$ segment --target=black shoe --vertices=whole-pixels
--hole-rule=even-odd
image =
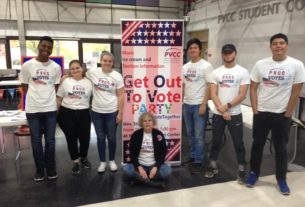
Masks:
[[[91,164],[87,158],[81,158],[81,162],[82,166],[83,167],[87,169],[90,169],[91,168]]]
[[[49,180],[53,180],[58,178],[58,175],[56,171],[50,171],[52,172],[48,172],[47,175],[47,176]]]
[[[205,175],[203,175],[207,178],[212,178],[216,175],[217,175],[219,171],[217,167],[218,166],[214,167],[211,165],[210,165],[206,168]]]
[[[190,158],[190,156],[188,159],[182,162],[183,167],[184,166],[187,166],[193,163],[194,162],[194,158]]]
[[[149,180],[151,181],[147,184],[150,186],[163,189],[163,191],[166,187],[166,185],[164,181],[160,180]]]
[[[39,182],[44,180],[45,179],[45,175],[41,173],[37,172],[36,173],[36,174],[34,178],[33,179],[35,182]]]
[[[245,184],[246,180],[246,172],[244,171],[238,171],[237,180],[239,184]]]
[[[190,170],[191,174],[197,174],[201,173],[201,172],[203,169],[203,167],[201,163],[194,163],[190,164]]]
[[[72,172],[74,175],[79,175],[80,173],[80,164],[78,163],[73,163]]]

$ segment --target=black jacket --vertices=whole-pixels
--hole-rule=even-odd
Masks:
[[[164,163],[167,150],[165,137],[164,136],[162,132],[154,128],[153,127],[152,134],[153,143],[154,151],[154,155],[156,163],[155,166],[159,168]],[[130,162],[136,167],[140,165],[138,161],[138,159],[142,144],[144,132],[143,128],[141,128],[133,133],[131,136],[129,148],[131,160]]]

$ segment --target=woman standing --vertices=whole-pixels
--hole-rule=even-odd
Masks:
[[[116,140],[116,132],[117,124],[122,121],[123,105],[123,97],[124,87],[123,79],[121,74],[113,70],[114,60],[114,56],[109,52],[103,52],[100,59],[101,63],[101,68],[93,69],[89,70],[86,75],[92,82],[94,86],[93,90],[92,113],[92,119],[95,129],[97,136],[97,143],[99,154],[100,164],[97,170],[99,174],[105,172],[107,166],[106,161],[106,144],[105,139],[107,138],[108,142],[109,158],[109,166],[111,171],[113,172],[117,171],[117,166],[115,162]]]
[[[72,60],[69,64],[69,78],[64,79],[58,90],[57,95],[58,105],[59,109],[58,120],[59,125],[65,134],[71,159],[73,162],[72,173],[78,175],[80,172],[80,163],[85,168],[91,168],[91,165],[87,158],[87,156],[90,140],[90,130],[91,122],[89,108],[89,103],[92,92],[92,82],[83,76],[85,75],[84,70],[81,65],[80,61],[76,60]],[[79,141],[79,147],[77,146]]]

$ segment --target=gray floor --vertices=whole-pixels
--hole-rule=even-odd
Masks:
[[[165,190],[140,186],[130,186],[124,179],[120,170],[116,173],[107,172],[102,175],[96,173],[96,169],[98,165],[98,155],[96,145],[96,138],[92,138],[88,156],[94,167],[90,170],[83,170],[80,176],[76,177],[71,174],[71,162],[67,150],[65,138],[57,138],[56,149],[57,164],[59,177],[56,181],[50,181],[46,180],[40,183],[36,183],[32,181],[33,176],[35,172],[31,149],[24,149],[19,160],[15,164],[14,159],[15,155],[14,140],[12,134],[14,127],[4,128],[6,148],[5,154],[0,156],[0,206],[54,206],[58,207],[63,206],[75,206],[102,202],[143,195],[147,195],[156,193],[212,184],[235,180],[237,166],[231,140],[228,135],[219,159],[220,174],[215,178],[210,180],[203,177],[203,173],[196,175],[191,175],[187,167],[173,167],[173,172],[171,177]],[[265,148],[264,159],[262,166],[262,175],[269,175],[274,174],[274,160],[273,156],[269,151],[268,143]],[[296,162],[305,166],[304,156],[305,152],[304,145],[305,140],[304,131],[301,131],[299,136],[298,151]],[[244,137],[247,153],[247,161],[249,157],[251,142],[251,131],[245,128],[244,133]],[[188,144],[187,137],[183,134],[182,151],[183,159],[187,158],[188,152]],[[121,162],[120,132],[118,134],[117,164]],[[289,156],[292,157],[292,150],[293,142],[289,143]],[[207,143],[211,138],[211,132],[207,132]],[[29,145],[28,140],[22,140],[22,144]]]

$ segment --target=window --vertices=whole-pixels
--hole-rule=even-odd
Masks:
[[[69,62],[74,59],[79,59],[78,46],[78,41],[60,40],[54,40],[54,42],[52,56],[63,56],[64,58],[64,68],[68,68]],[[21,69],[21,62],[20,45],[19,40],[10,40],[11,56],[11,60],[12,68],[15,69]],[[37,51],[39,40],[26,40],[26,56],[36,56],[38,53],[38,49]]]
[[[6,52],[5,43],[0,40],[0,69],[7,69],[6,56]]]
[[[111,44],[103,43],[83,43],[83,61],[86,65],[86,68],[89,69],[96,68],[98,63],[100,62],[100,56],[101,52],[106,51],[111,51]]]

